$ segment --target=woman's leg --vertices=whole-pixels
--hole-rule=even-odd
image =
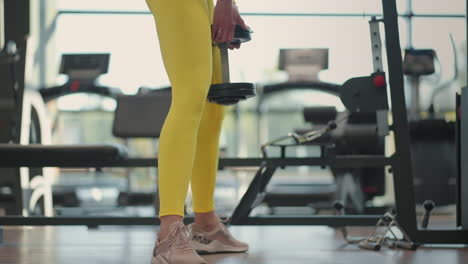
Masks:
[[[226,107],[217,104],[207,103],[204,112],[200,126],[198,135],[196,156],[193,171],[191,185],[193,200],[193,207],[196,214],[195,222],[208,226],[216,226],[220,221],[214,213],[215,208],[214,201],[214,193],[216,181],[216,177],[218,170],[219,148],[219,140]],[[212,51],[213,64],[212,84],[217,84],[222,82],[222,72],[220,54],[219,48],[213,46]],[[213,17],[213,2],[209,0],[208,5],[211,22]]]
[[[193,200],[193,208],[196,213],[206,213],[214,210],[214,192],[216,181],[216,177],[218,170],[219,146],[219,141],[222,125],[224,119],[225,107],[217,104],[210,103],[206,103],[198,134],[196,155],[192,173],[192,177],[191,184]],[[216,46],[213,49],[213,78],[212,83],[221,83],[221,76],[219,50]]]
[[[209,14],[206,0],[146,0],[155,17],[163,61],[172,86],[172,105],[161,133],[159,151],[159,184],[161,229],[160,233],[163,238],[169,226],[175,221],[181,221],[184,215],[184,205],[192,172],[195,157],[197,140],[200,124],[206,103],[206,99],[212,76],[212,51]]]

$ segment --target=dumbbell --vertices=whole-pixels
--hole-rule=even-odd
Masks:
[[[255,84],[251,83],[231,83],[230,80],[228,50],[229,44],[238,44],[250,41],[251,39],[251,31],[243,29],[240,25],[236,25],[235,29],[234,38],[230,43],[220,43],[216,44],[220,49],[222,72],[222,79],[223,83],[211,85],[208,95],[208,101],[214,103],[225,105],[233,105],[239,102],[255,96],[256,95]]]

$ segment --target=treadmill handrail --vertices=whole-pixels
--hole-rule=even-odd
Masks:
[[[46,103],[64,96],[77,93],[82,93],[95,94],[116,99],[118,95],[124,94],[119,88],[110,87],[106,86],[99,86],[91,84],[81,84],[77,90],[72,88],[73,83],[66,83],[66,84],[58,86],[40,89],[39,91],[42,95],[43,99]]]
[[[266,96],[275,93],[283,91],[292,90],[314,90],[321,91],[339,96],[339,89],[340,85],[332,83],[322,82],[303,82],[288,82],[273,84],[265,85],[263,86],[262,95]]]

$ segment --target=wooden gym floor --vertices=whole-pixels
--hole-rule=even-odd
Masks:
[[[445,264],[468,264],[468,248],[458,247],[424,247],[416,251],[396,250],[384,249],[379,252],[360,250],[354,245],[346,245],[341,239],[338,233],[329,227],[289,226],[244,226],[230,228],[236,237],[249,243],[251,247],[250,252],[245,254],[230,254],[204,256],[209,263],[226,264],[301,264],[306,263],[329,264],[341,264],[350,263],[363,264],[367,263],[390,264],[403,264],[407,263],[422,264],[432,263]],[[3,243],[0,244],[0,263],[5,264],[102,264],[106,263],[137,264],[142,263],[149,264],[157,227],[103,227],[94,230],[83,227],[4,227]],[[352,232],[367,233],[371,229],[365,228],[354,228]]]

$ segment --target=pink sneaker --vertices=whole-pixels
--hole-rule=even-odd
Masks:
[[[219,224],[218,228],[209,232],[204,231],[198,224],[192,223],[188,227],[192,235],[192,239],[191,243],[194,249],[200,254],[227,253],[239,253],[248,251],[249,247],[247,244],[238,240],[233,237],[225,225],[222,223]]]
[[[208,264],[205,260],[200,257],[194,249],[190,242],[190,234],[186,226],[182,223],[175,223],[170,226],[169,231],[169,235],[167,239],[161,242],[157,240],[153,253],[151,264]]]

